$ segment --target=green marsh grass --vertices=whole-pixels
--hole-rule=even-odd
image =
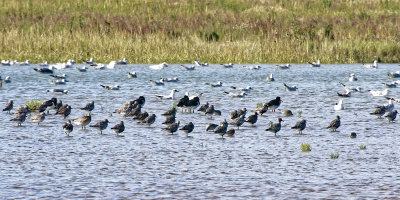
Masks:
[[[29,110],[31,111],[36,109],[37,108],[44,102],[44,100],[38,101],[40,100],[27,100],[26,102],[26,106],[27,105]]]
[[[400,62],[400,4],[398,0],[349,1],[345,0],[309,0],[301,1],[281,0],[271,1],[249,0],[178,0],[160,1],[120,0],[116,1],[104,0],[83,0],[75,1],[53,0],[2,0],[0,4],[0,59],[21,60],[29,59],[34,63],[46,61],[53,62],[64,62],[68,59],[73,59],[78,62],[94,57],[95,61],[105,63],[125,57],[132,63],[192,63],[194,59],[210,63],[303,63],[320,59],[322,63],[357,63],[372,62],[376,59],[387,63]]]
[[[339,153],[331,153],[330,155],[331,159],[335,159],[339,158]]]
[[[366,150],[366,145],[360,145],[360,149],[362,150]]]
[[[306,144],[301,144],[301,149],[303,152],[307,152],[311,151],[311,147],[310,144],[304,143]]]

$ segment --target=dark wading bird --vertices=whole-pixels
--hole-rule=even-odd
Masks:
[[[331,129],[333,131],[331,132],[336,132],[336,129],[340,127],[341,123],[340,120],[340,116],[336,116],[336,118],[331,122],[327,128]]]

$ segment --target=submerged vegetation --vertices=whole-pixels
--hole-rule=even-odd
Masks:
[[[28,106],[28,109],[31,111],[36,109],[45,101],[43,100],[40,101],[36,100],[27,100],[26,102],[26,106]]]
[[[311,151],[311,147],[310,144],[304,143],[306,144],[301,144],[301,149],[303,152],[307,152]]]
[[[331,153],[330,155],[331,159],[335,159],[339,158],[339,153]]]
[[[382,62],[400,62],[400,4],[398,0],[374,0],[370,1],[338,0],[307,0],[303,1],[281,0],[270,1],[260,0],[177,0],[160,1],[119,0],[115,1],[105,0],[83,0],[75,1],[53,0],[2,0],[0,4],[0,59],[21,60],[29,59],[33,62],[63,62],[69,59],[80,61],[93,57],[99,62],[107,62],[125,57],[132,63],[158,63],[162,62],[177,63],[188,63],[196,59],[204,62],[215,63],[231,62],[236,63],[303,63],[319,59],[324,63],[354,63],[371,62],[376,59]]]

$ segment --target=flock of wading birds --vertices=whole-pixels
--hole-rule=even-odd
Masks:
[[[206,131],[210,131],[218,134],[223,138],[224,135],[232,136],[236,133],[234,128],[228,129],[229,124],[237,127],[237,129],[245,123],[255,124],[258,120],[258,116],[262,115],[268,111],[274,112],[280,105],[282,101],[279,96],[276,98],[264,103],[256,108],[253,115],[246,117],[247,112],[246,108],[235,110],[230,113],[230,123],[224,120],[218,124],[209,123],[206,127]],[[46,116],[50,114],[50,110],[55,110],[55,115],[61,115],[66,119],[72,111],[72,107],[55,98],[50,99],[33,108],[29,108],[27,104],[13,111],[15,117],[9,121],[15,121],[19,126],[27,119],[27,115],[30,115],[29,120],[39,124],[45,120]],[[151,126],[156,120],[156,114],[150,114],[142,109],[146,102],[144,96],[140,96],[139,98],[128,102],[114,112],[124,117],[133,117],[140,124]],[[108,126],[109,120],[105,119],[91,125],[91,112],[95,107],[94,101],[91,101],[79,109],[89,112],[81,117],[67,121],[62,127],[67,136],[74,130],[73,122],[84,129],[88,126],[93,127],[99,130],[101,134]],[[177,107],[189,112],[199,111],[212,118],[213,115],[221,115],[221,111],[216,109],[208,103],[200,105],[200,98],[202,94],[191,96],[186,95],[178,101]],[[173,107],[162,114],[165,118],[165,122],[161,123],[167,126],[162,129],[172,134],[180,130],[187,134],[193,131],[195,126],[191,121],[179,129],[180,121],[176,121],[177,108]],[[389,101],[388,103],[377,107],[375,111],[369,114],[377,115],[380,119],[384,114],[389,122],[394,122],[397,115],[397,110],[394,110],[394,102],[400,102],[400,100],[386,97],[388,89],[381,91],[369,91],[374,96],[385,96]],[[53,75],[55,69],[63,69],[72,67],[74,64],[74,60],[70,60],[66,63],[59,63],[49,66],[47,62],[39,65],[43,68],[33,68],[36,72],[48,74],[56,79],[52,83],[56,85],[61,84],[65,84],[67,75]],[[95,63],[92,58],[84,62],[98,69],[113,68],[117,65],[126,65],[128,60],[112,61],[107,66]],[[339,97],[345,98],[350,97],[352,92],[361,92],[361,87],[351,88],[342,83],[341,84],[347,93],[337,93]],[[281,126],[282,118],[279,117],[276,123],[270,122],[270,127],[265,130],[275,134],[281,130]],[[239,94],[227,93],[232,97],[241,98],[251,91],[252,87],[242,88],[231,87],[240,92]],[[336,116],[336,117],[327,127],[334,132],[341,126],[340,116]],[[303,119],[290,128],[298,131],[300,135],[306,127],[307,121]],[[110,128],[119,136],[125,129],[124,122],[122,121]],[[1,64],[4,66],[19,65],[30,65],[29,61],[24,62],[10,61],[3,60]],[[186,70],[193,70],[197,67],[204,67],[209,65],[195,60],[195,65],[191,66],[182,66]],[[175,82],[180,80],[176,78],[168,79],[162,79],[159,81],[150,81],[155,85],[163,85],[164,82]],[[175,99],[175,93],[178,90],[173,89],[170,95],[155,95],[162,99]],[[13,100],[9,100],[3,109],[10,114],[14,107]],[[169,66],[166,62],[161,64],[148,66],[152,69],[159,70]],[[5,83],[11,83],[11,78],[8,76],[3,80],[0,75],[0,88]],[[342,99],[334,107],[335,110],[343,110],[344,108]],[[289,86],[283,83],[284,86],[287,91],[297,91],[297,86]],[[377,60],[372,64],[363,64],[367,68],[378,68]],[[100,85],[104,88],[110,90],[118,90],[120,86],[110,86]],[[388,77],[395,78],[400,77],[400,72],[388,73]],[[390,84],[382,83],[388,88],[397,86],[400,82],[395,81]],[[48,92],[62,93],[67,94],[68,90],[54,89]],[[280,110],[284,116],[290,116],[294,114],[289,110]],[[276,65],[281,70],[290,69],[290,64],[285,65]],[[309,62],[311,67],[321,67],[319,59],[316,63]],[[242,66],[248,69],[256,70],[260,69],[260,66]],[[358,81],[354,74],[350,74],[349,82]],[[136,72],[129,72],[128,78],[137,78]],[[222,87],[222,81],[215,84],[207,84],[213,87]],[[79,68],[75,67],[75,69],[81,72],[86,72],[86,67]],[[266,80],[269,81],[274,81],[273,74],[269,75]],[[222,65],[226,68],[230,68],[234,65],[231,63]],[[350,137],[356,137],[356,133],[352,132]],[[34,112],[37,114],[30,114]]]

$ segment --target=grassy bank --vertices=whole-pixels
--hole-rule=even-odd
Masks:
[[[169,63],[187,63],[197,59],[204,62],[215,63],[229,62],[238,63],[304,63],[308,61],[319,59],[324,63],[353,63],[371,62],[375,59],[389,63],[400,62],[400,2],[387,0],[352,1],[348,0],[307,0],[303,1],[283,0],[268,1],[264,0],[142,0],[138,1],[128,0],[77,0],[73,1],[55,0],[0,0],[0,59],[23,60],[29,59],[33,62],[61,62],[71,58],[79,61],[94,57],[97,62],[107,62],[127,57],[130,62],[139,63],[157,63],[165,61]]]

